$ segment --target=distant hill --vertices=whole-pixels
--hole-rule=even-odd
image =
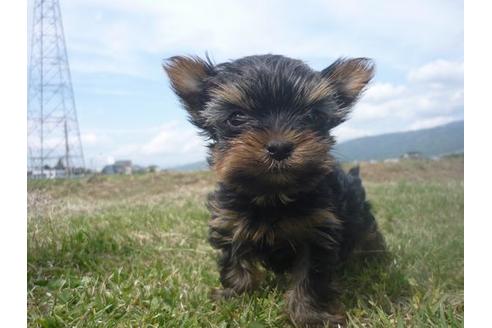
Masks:
[[[391,158],[397,158],[406,153],[417,152],[427,157],[464,152],[464,121],[458,121],[432,128],[412,131],[392,133],[355,139],[344,142],[339,144],[334,147],[334,153],[338,160],[343,161],[356,161],[381,160]]]
[[[457,121],[447,124],[432,128],[412,131],[392,133],[354,139],[338,144],[333,149],[335,157],[341,162],[356,161],[381,160],[391,158],[398,158],[406,153],[417,152],[427,157],[458,153],[464,153],[464,121]],[[178,171],[194,171],[207,170],[209,165],[204,161],[200,161],[172,168],[169,170]]]
[[[186,164],[172,168],[171,168],[168,170],[175,171],[185,172],[192,171],[201,171],[206,170],[208,169],[208,165],[206,161],[198,161],[200,162],[195,162],[187,164]]]

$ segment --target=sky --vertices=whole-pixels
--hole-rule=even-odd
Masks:
[[[463,2],[451,0],[378,1],[330,0],[284,1],[236,1],[78,0],[60,0],[79,123],[86,164],[90,168],[99,168],[116,160],[129,159],[138,164],[170,167],[203,160],[206,155],[205,142],[186,118],[186,114],[169,87],[169,82],[161,67],[163,59],[176,55],[208,55],[217,63],[235,59],[248,55],[270,53],[283,55],[303,60],[314,69],[321,70],[340,57],[370,57],[376,62],[376,75],[368,90],[354,109],[349,120],[338,127],[333,132],[339,142],[359,137],[432,127],[464,118],[463,94],[464,49]]]

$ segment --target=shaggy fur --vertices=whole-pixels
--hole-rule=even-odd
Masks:
[[[348,257],[354,248],[384,248],[384,243],[365,196],[357,167],[346,173],[338,166],[330,154],[334,141],[330,133],[331,129],[343,122],[373,75],[373,63],[368,59],[339,59],[322,71],[314,71],[301,61],[276,55],[249,56],[230,62],[214,65],[211,61],[193,57],[172,57],[163,64],[173,87],[189,114],[190,121],[197,126],[210,141],[209,163],[216,174],[218,182],[216,190],[209,196],[208,206],[211,213],[209,240],[212,246],[220,251],[219,266],[222,289],[213,293],[217,297],[228,297],[255,290],[262,278],[260,266],[280,275],[287,274],[291,286],[286,293],[286,310],[292,322],[298,327],[313,327],[342,322],[343,316],[328,310],[337,294],[332,284],[334,269]]]

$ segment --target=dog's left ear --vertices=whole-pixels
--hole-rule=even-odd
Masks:
[[[163,63],[163,67],[169,77],[172,88],[178,96],[185,107],[190,116],[190,121],[201,129],[206,130],[203,119],[201,115],[206,99],[205,80],[214,73],[214,68],[212,63],[208,60],[206,61],[198,57],[192,57],[176,56],[170,58]]]
[[[337,125],[344,121],[351,108],[356,102],[365,89],[365,88],[374,75],[375,67],[374,63],[371,59],[365,58],[358,58],[350,59],[340,58],[328,67],[321,71],[321,75],[333,85],[335,90],[335,100],[338,106],[335,114],[338,116],[338,121],[333,124]]]

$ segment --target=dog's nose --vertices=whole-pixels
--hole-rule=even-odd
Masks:
[[[293,151],[294,145],[292,142],[286,141],[276,140],[272,140],[267,144],[266,149],[271,157],[278,161],[280,161],[289,157]]]

